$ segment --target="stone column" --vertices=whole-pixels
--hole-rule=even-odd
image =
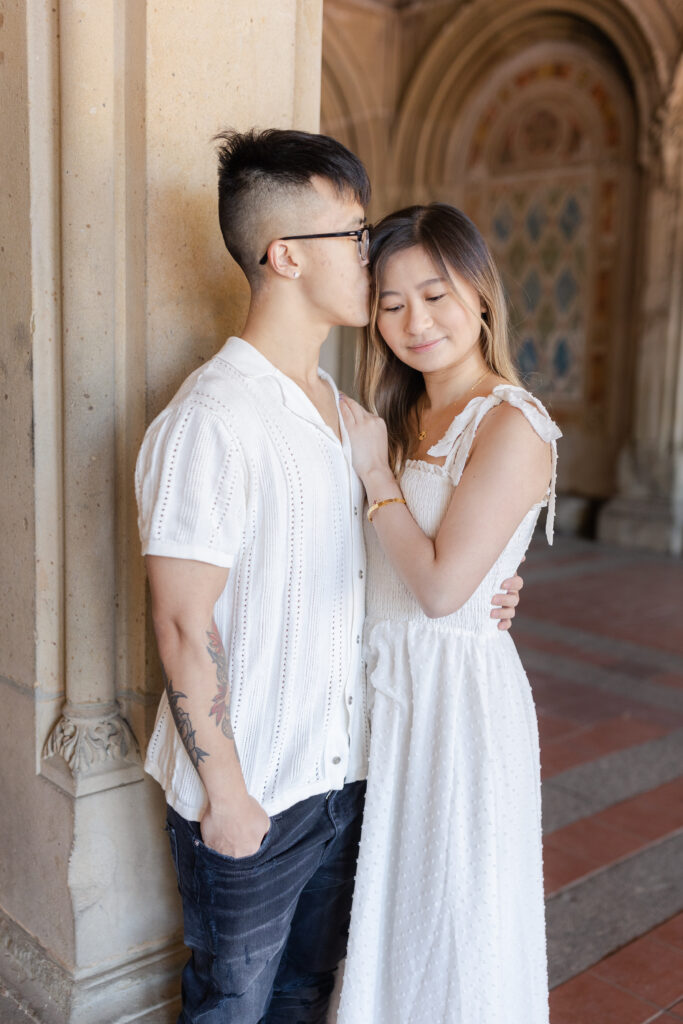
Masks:
[[[0,427],[13,444],[1,446],[0,559],[7,601],[0,613],[0,773],[0,943],[0,980],[25,1000],[44,1024],[114,1024],[124,1019],[173,1021],[183,959],[178,898],[163,826],[163,793],[142,771],[142,754],[154,719],[159,679],[146,604],[133,489],[133,467],[144,429],[187,373],[219,348],[227,334],[239,330],[246,305],[246,285],[225,251],[217,223],[214,133],[224,126],[290,126],[317,130],[320,100],[322,0],[202,0],[202,4],[134,1],[16,0],[0,20],[0,76],[9,104],[2,110],[2,247],[8,281],[0,314]]]
[[[645,252],[642,268],[644,280],[633,396],[634,411],[631,438],[619,459],[619,493],[602,510],[598,526],[599,537],[607,541],[677,554],[683,552],[683,64],[681,60],[668,101],[658,113],[650,133],[651,147],[645,166],[650,183],[644,219]],[[632,397],[625,393],[624,402]]]
[[[125,223],[129,212],[117,186],[119,173],[126,173],[116,155],[126,149],[127,98],[116,95],[117,62],[123,57],[115,43],[126,41],[116,22],[128,12],[117,0],[103,0],[94,6],[64,1],[60,5],[60,96],[63,437],[64,582],[66,595],[64,624],[66,705],[45,745],[43,772],[75,797],[142,778],[139,746],[116,701],[116,563],[117,559],[116,476],[116,341],[125,341],[116,301],[121,275],[126,273],[125,253],[117,252],[117,220]]]

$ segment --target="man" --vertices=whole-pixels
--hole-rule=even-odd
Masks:
[[[363,326],[368,320],[369,284],[365,211],[371,189],[361,162],[335,140],[301,132],[223,133],[219,156],[219,218],[226,246],[248,277],[252,298],[241,338],[231,338],[211,361],[191,375],[146,433],[136,472],[140,529],[152,596],[152,612],[166,684],[145,765],[167,792],[168,827],[183,904],[185,941],[193,953],[184,971],[181,1022],[266,1024],[324,1022],[336,966],[345,952],[366,773],[367,715],[360,660],[365,561],[362,534],[363,492],[354,471],[333,381],[317,367],[320,348],[333,325]],[[517,599],[513,592],[501,614],[511,619]]]

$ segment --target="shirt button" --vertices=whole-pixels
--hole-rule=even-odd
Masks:
[[[357,635],[355,640],[356,644],[360,644],[360,635]]]
[[[332,758],[332,763],[335,764],[335,765],[340,763],[341,762],[341,758],[338,756],[336,756]]]
[[[348,704],[351,705],[353,702],[353,696],[351,695],[349,695],[347,699]]]
[[[354,505],[353,512],[354,516],[357,516],[358,514],[358,508],[355,506]]]
[[[360,570],[359,571],[359,578],[362,579],[364,578],[364,573],[362,569]]]

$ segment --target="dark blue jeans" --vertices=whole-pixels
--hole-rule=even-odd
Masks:
[[[185,942],[192,952],[182,977],[183,1008],[177,1024],[324,1024],[337,964],[345,956],[365,789],[365,782],[347,784],[342,790],[312,797],[271,818],[271,826],[256,855],[236,859],[221,855],[203,844],[199,823],[187,821],[168,807],[167,825],[183,906]]]

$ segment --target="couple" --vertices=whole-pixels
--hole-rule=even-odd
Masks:
[[[507,628],[522,581],[514,575],[545,503],[551,540],[557,430],[540,404],[518,385],[508,348],[503,290],[487,247],[470,221],[454,208],[434,203],[387,216],[370,235],[364,218],[370,187],[361,161],[333,139],[299,132],[272,130],[222,135],[219,159],[219,219],[226,246],[248,277],[252,295],[245,329],[191,376],[147,431],[135,471],[140,525],[165,686],[145,765],[167,793],[167,827],[183,905],[184,939],[192,953],[182,977],[182,1024],[323,1024],[338,964],[346,952],[353,888],[357,875],[339,1023],[349,1024],[547,1024],[537,728],[529,688]],[[365,326],[359,361],[360,405],[340,395],[318,366],[319,348],[333,325]]]

